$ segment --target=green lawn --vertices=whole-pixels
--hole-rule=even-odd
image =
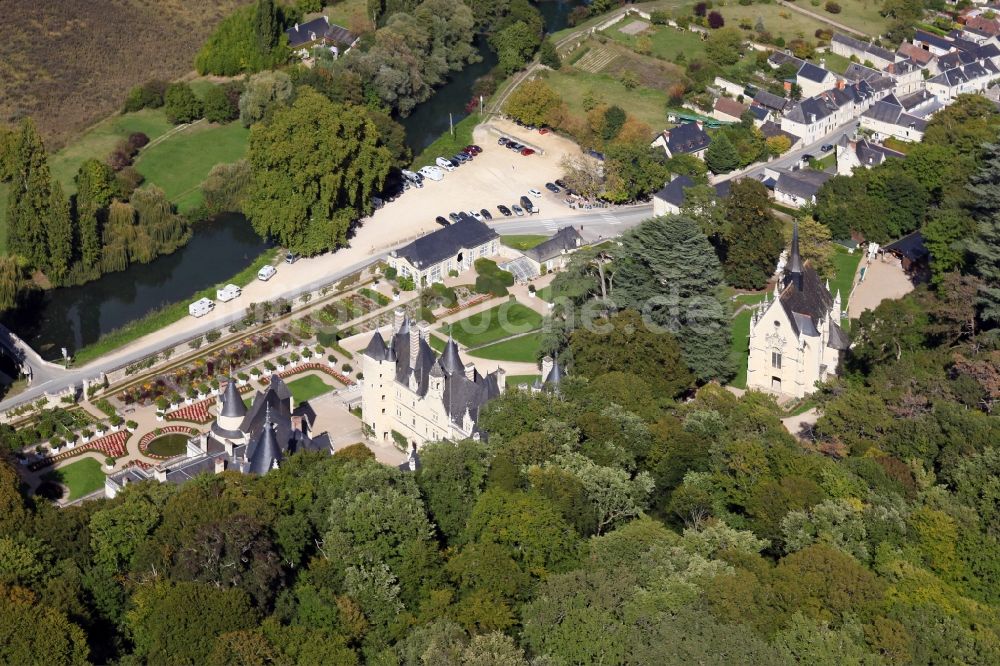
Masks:
[[[747,309],[732,319],[731,326],[732,330],[731,353],[731,358],[737,372],[735,377],[728,383],[733,386],[739,388],[746,388],[747,380],[747,364],[749,353],[748,345],[749,341],[750,323],[752,311]]]
[[[832,168],[836,168],[836,155],[835,151],[832,151],[819,159],[813,159],[809,161],[809,167],[814,170],[819,171],[826,171]]]
[[[823,66],[827,69],[837,74],[843,74],[850,65],[851,61],[845,57],[828,51],[824,53],[818,53],[810,60],[818,65],[823,61]]]
[[[481,117],[478,113],[473,113],[454,125],[455,135],[445,133],[431,144],[413,160],[412,169],[416,170],[422,167],[434,164],[436,158],[443,155],[450,156],[462,151],[466,146],[473,143],[473,130],[480,121]]]
[[[330,4],[324,8],[323,13],[329,18],[330,22],[346,27],[350,28],[351,24],[351,19],[358,15],[365,17],[367,13],[367,4],[366,0],[342,0],[339,2]],[[368,20],[372,17],[367,16]]]
[[[432,349],[440,353],[444,351],[446,344],[446,340],[434,334],[429,334],[428,342]]]
[[[517,362],[536,362],[540,344],[540,336],[536,334],[529,334],[506,340],[468,352],[470,356],[491,360]]]
[[[585,118],[584,98],[590,95],[599,103],[617,104],[631,115],[655,129],[661,129],[666,121],[666,110],[668,99],[666,88],[657,89],[640,86],[628,90],[618,77],[602,73],[594,74],[570,68],[565,68],[559,71],[548,72],[547,81],[565,102],[571,115],[581,118]]]
[[[448,326],[443,326],[438,330],[446,335],[450,332],[456,341],[469,348],[487,345],[517,334],[524,333],[540,328],[542,321],[542,316],[534,310],[516,302],[509,301],[490,309],[473,315]]]
[[[103,488],[105,483],[106,476],[99,461],[91,458],[85,458],[78,461],[52,471],[47,474],[42,478],[64,484],[69,488],[69,494],[66,499],[73,500],[87,495]]]
[[[187,445],[190,435],[179,433],[172,433],[152,439],[147,446],[147,451],[153,455],[165,457],[173,457],[185,453]]]
[[[536,379],[540,379],[540,375],[511,375],[506,377],[506,387],[516,387],[520,385],[525,384],[529,386],[533,384]]]
[[[833,256],[833,261],[836,271],[835,277],[830,283],[831,295],[836,295],[838,288],[841,294],[843,310],[847,309],[848,301],[857,267],[862,257],[862,251],[856,250],[853,254],[849,253],[839,245],[835,245],[836,250]]]
[[[686,30],[681,30],[667,26],[652,26],[635,37],[622,32],[621,28],[627,26],[637,19],[631,18],[624,20],[605,30],[603,34],[632,50],[637,50],[639,40],[648,41],[649,47],[647,54],[671,62],[675,62],[679,54],[683,54],[686,60],[690,60],[694,57],[702,54],[704,50],[704,43],[699,34]]]
[[[524,235],[501,235],[500,242],[507,246],[517,250],[524,251],[535,247],[550,237],[543,235],[533,235],[528,234]]]
[[[536,297],[540,298],[545,301],[551,303],[553,298],[552,292],[552,288],[551,284],[536,291]]]
[[[309,375],[288,382],[287,385],[292,394],[293,400],[297,405],[329,392],[334,388],[315,375]]]
[[[97,124],[78,139],[50,157],[50,168],[53,175],[62,185],[67,195],[75,191],[74,179],[79,167],[86,159],[95,158],[103,161],[115,147],[119,141],[126,138],[133,132],[144,132],[152,141],[174,127],[166,118],[162,109],[145,109],[138,112],[113,116]]]
[[[199,186],[204,181],[212,167],[217,164],[234,162],[245,156],[249,131],[238,122],[221,125],[210,124],[203,121],[173,135],[168,139],[143,151],[135,165],[138,170],[148,181],[163,189],[167,196],[182,212],[193,209],[201,202],[202,194]]]

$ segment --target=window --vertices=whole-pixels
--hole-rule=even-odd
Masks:
[[[781,352],[772,352],[772,367],[776,369],[781,369],[782,357]]]

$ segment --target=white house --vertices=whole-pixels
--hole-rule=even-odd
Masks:
[[[902,158],[906,156],[902,153],[889,149],[865,139],[852,140],[844,136],[836,147],[837,167],[837,175],[850,176],[856,168],[869,168],[880,165],[890,158]]]
[[[838,374],[841,355],[849,346],[849,339],[840,326],[841,298],[839,292],[833,296],[812,267],[802,263],[798,245],[798,228],[794,229],[790,255],[781,280],[775,287],[774,298],[765,300],[752,317],[749,344],[747,387],[797,399],[813,392],[816,383]]]
[[[897,60],[895,54],[887,49],[841,34],[836,34],[832,37],[830,46],[831,52],[849,59],[853,56],[861,63],[870,62],[877,68],[883,69]]]
[[[559,270],[565,267],[571,255],[584,245],[584,241],[577,228],[571,225],[560,228],[553,236],[532,248],[523,252],[523,256],[531,262],[535,274],[541,273],[543,268],[548,272]]]
[[[408,245],[391,252],[387,260],[388,264],[402,276],[412,278],[418,288],[442,281],[452,271],[462,272],[472,267],[476,259],[497,255],[499,248],[499,234],[482,222],[470,217],[464,217],[455,223],[419,238]]]
[[[781,169],[766,169],[765,174],[775,180],[774,191],[775,200],[784,205],[796,208],[816,203],[816,195],[823,184],[835,175],[830,173],[806,168],[797,170]]]
[[[862,80],[848,85],[841,79],[837,86],[816,96],[803,100],[791,108],[781,119],[781,129],[801,138],[806,145],[813,143],[832,131],[855,118],[870,106],[878,97],[867,81]]]
[[[808,62],[804,62],[799,69],[796,75],[796,82],[799,86],[802,92],[802,97],[813,97],[825,91],[833,89],[837,85],[838,77],[828,70]]]
[[[878,102],[864,112],[860,118],[860,127],[872,133],[872,138],[877,142],[883,142],[886,138],[891,137],[905,141],[918,142],[922,140],[927,121],[923,118],[908,113],[893,95]]]
[[[959,95],[967,93],[976,93],[985,91],[994,80],[1000,77],[1000,69],[990,60],[984,60],[946,70],[926,81],[926,89],[947,103],[953,100]]]
[[[668,130],[665,130],[655,138],[650,145],[661,148],[666,152],[668,158],[681,154],[690,154],[704,160],[704,154],[712,140],[704,130],[701,122],[687,122]]]

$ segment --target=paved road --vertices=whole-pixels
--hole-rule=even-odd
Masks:
[[[790,168],[801,160],[803,155],[808,154],[818,157],[825,155],[820,149],[824,144],[829,144],[835,147],[843,136],[852,136],[855,132],[859,121],[855,119],[839,127],[829,134],[814,143],[790,151],[772,161],[754,165],[743,171],[734,172],[715,179],[716,182],[747,177],[761,179],[766,168]]]
[[[240,310],[223,319],[216,319],[202,324],[194,323],[179,334],[135,349],[126,355],[109,360],[97,360],[83,367],[63,371],[55,370],[37,378],[28,389],[0,403],[0,411],[43,397],[44,393],[56,394],[118,368],[147,357],[164,349],[175,347],[198,335],[223,327],[243,318],[244,311]],[[552,234],[560,228],[571,224],[584,229],[584,235],[589,238],[595,238],[614,236],[648,218],[653,213],[651,204],[613,209],[599,209],[592,213],[581,215],[544,217],[540,215],[492,221],[492,226],[503,234]],[[283,297],[291,300],[308,291],[313,291],[358,271],[376,260],[385,258],[386,253],[371,255],[366,260],[328,274],[312,282],[291,287],[276,297]]]

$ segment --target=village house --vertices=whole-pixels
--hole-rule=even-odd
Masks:
[[[887,49],[874,45],[869,42],[856,39],[852,37],[840,34],[834,34],[831,40],[830,47],[831,52],[849,59],[853,56],[861,63],[871,62],[875,68],[884,69],[896,60],[895,54]]]
[[[751,321],[747,381],[748,388],[799,399],[815,390],[815,384],[838,374],[842,352],[849,347],[849,338],[841,328],[841,294],[831,296],[828,284],[824,285],[816,271],[809,264],[803,264],[799,251],[797,223],[794,229],[790,254],[780,280],[776,283],[773,299],[767,298],[755,312]]]
[[[946,70],[926,81],[926,89],[946,103],[949,103],[961,94],[983,92],[989,87],[990,83],[1000,76],[1000,69],[990,60],[984,60]]]
[[[742,104],[731,98],[725,97],[719,97],[716,101],[711,116],[716,119],[725,122],[739,122],[742,116],[749,108],[746,104]]]
[[[390,252],[387,262],[401,276],[411,278],[419,288],[444,280],[452,270],[460,273],[471,268],[476,259],[490,257],[499,253],[499,234],[482,222],[470,217],[463,217],[458,222],[423,236],[403,247]]]
[[[306,403],[294,409],[292,394],[279,375],[271,375],[266,390],[256,392],[248,410],[233,378],[229,379],[218,401],[218,413],[208,432],[191,437],[188,441],[185,453],[164,462],[154,468],[130,467],[108,476],[105,482],[105,497],[114,498],[127,484],[152,479],[162,483],[183,483],[202,473],[216,474],[226,471],[262,475],[280,467],[284,459],[297,451],[321,451],[333,453],[327,434],[314,435],[310,431],[316,415]]]
[[[852,120],[869,107],[877,98],[876,93],[865,80],[847,84],[841,79],[835,88],[801,101],[790,109],[781,119],[781,129],[801,138],[805,144],[813,143],[842,125]]]
[[[690,154],[702,160],[711,140],[704,130],[701,121],[680,124],[670,130],[665,130],[655,138],[650,145],[661,148],[665,151],[668,158],[683,154]]]
[[[358,43],[359,37],[342,26],[330,23],[327,16],[323,15],[302,24],[296,23],[285,31],[287,37],[289,49],[305,61],[313,56],[313,50],[317,48],[326,48],[335,59],[345,54]]]
[[[894,96],[878,101],[860,116],[860,127],[870,132],[875,141],[881,143],[887,138],[892,137],[904,141],[917,142],[921,141],[927,124],[926,120],[913,114],[909,114]]]
[[[537,275],[543,272],[548,272],[564,269],[572,254],[584,245],[584,240],[575,227],[571,226],[563,226],[552,237],[523,252],[523,256],[531,263],[534,274]]]
[[[905,155],[863,138],[854,140],[844,136],[836,146],[837,170],[838,175],[849,176],[858,168],[870,168],[880,165],[890,158],[903,158]]]
[[[805,205],[815,204],[818,191],[834,174],[807,168],[793,170],[767,168],[764,175],[773,181],[774,198],[778,203],[795,208],[800,208]]]

